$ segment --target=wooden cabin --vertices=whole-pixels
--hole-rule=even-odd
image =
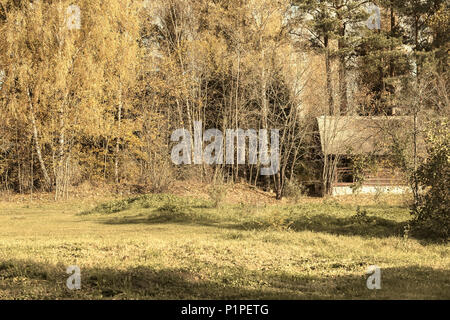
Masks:
[[[352,194],[356,192],[365,194],[386,193],[405,193],[409,188],[406,179],[399,170],[393,169],[388,160],[390,151],[387,137],[391,134],[406,132],[405,127],[413,124],[411,117],[392,116],[386,117],[334,116],[323,116],[317,118],[319,130],[321,146],[324,158],[326,157],[336,165],[331,185],[331,194],[336,195]],[[355,176],[355,160],[364,156],[370,155],[375,165],[363,169],[358,177]]]

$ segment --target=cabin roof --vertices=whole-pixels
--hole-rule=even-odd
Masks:
[[[389,144],[388,146],[389,137],[402,135],[412,131],[414,118],[410,116],[381,116],[373,117],[351,116],[323,116],[317,118],[319,129],[322,150],[325,155],[339,155],[362,154],[372,153],[381,155],[389,153]]]

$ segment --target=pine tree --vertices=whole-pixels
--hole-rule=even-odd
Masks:
[[[360,40],[362,35],[361,31],[364,27],[363,22],[369,17],[366,7],[367,1],[357,0],[334,0],[326,1],[298,0],[293,2],[298,8],[299,15],[302,16],[304,25],[310,34],[312,47],[321,49],[324,53],[325,65],[326,67],[327,89],[329,108],[329,114],[335,114],[335,105],[332,81],[332,72],[331,67],[333,59],[337,58],[339,63],[339,104],[340,114],[347,114],[349,106],[348,97],[348,72],[351,60],[355,53],[354,49]],[[337,46],[333,46],[332,41],[337,42]]]

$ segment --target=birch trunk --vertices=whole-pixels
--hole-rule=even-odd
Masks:
[[[28,94],[29,104],[30,113],[30,117],[32,125],[33,136],[35,143],[36,153],[38,157],[39,164],[44,176],[44,180],[46,185],[46,188],[50,191],[52,188],[52,183],[43,159],[40,145],[39,140],[38,132],[36,122],[34,108],[31,97],[30,89],[27,93]]]

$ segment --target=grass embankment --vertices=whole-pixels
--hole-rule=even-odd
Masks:
[[[151,195],[104,203],[92,209],[80,202],[28,204],[0,203],[0,299],[7,299],[202,299],[413,299],[450,299],[449,245],[429,243],[403,236],[405,223],[410,218],[407,208],[383,204],[361,206],[358,210],[355,205],[328,201],[317,203],[266,205],[227,204],[215,209],[209,201],[168,195]],[[66,288],[66,267],[77,264],[81,269],[82,290],[71,291]],[[365,273],[369,264],[381,267],[382,290],[367,290]]]

